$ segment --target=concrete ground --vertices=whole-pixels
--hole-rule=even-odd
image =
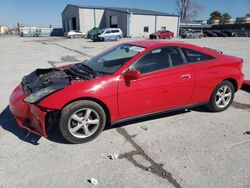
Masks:
[[[0,36],[0,188],[11,187],[54,187],[92,187],[87,180],[93,177],[97,179],[99,183],[93,187],[126,187],[132,188],[143,187],[188,187],[192,188],[209,187],[226,187],[245,188],[250,187],[250,135],[244,133],[250,130],[250,88],[237,92],[233,105],[227,110],[220,113],[211,113],[203,108],[197,108],[153,117],[138,121],[129,122],[105,131],[94,141],[84,144],[73,145],[65,143],[55,128],[48,139],[31,134],[18,127],[8,108],[8,99],[11,92],[20,81],[23,75],[27,74],[38,67],[42,68],[67,64],[88,58],[113,45],[118,42],[94,43],[85,39],[41,38],[25,38]],[[176,39],[220,50],[227,54],[244,58],[244,71],[246,78],[250,80],[250,38],[204,38],[187,40]],[[119,153],[119,159],[111,160],[103,158],[99,154],[106,154]],[[122,42],[132,39],[123,39]]]

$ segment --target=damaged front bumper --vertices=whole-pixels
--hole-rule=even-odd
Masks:
[[[25,102],[24,100],[28,95],[23,92],[23,87],[21,84],[15,88],[10,97],[9,105],[10,109],[16,120],[18,125],[23,128],[24,128],[33,133],[47,137],[46,128],[46,117],[48,113],[45,109],[39,108],[37,105]]]

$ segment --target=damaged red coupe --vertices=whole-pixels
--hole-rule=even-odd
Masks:
[[[149,115],[202,105],[206,105],[213,111],[219,112],[228,108],[232,102],[236,91],[241,87],[243,80],[242,65],[244,61],[240,58],[224,55],[213,50],[184,43],[157,41],[135,41],[118,45],[87,61],[80,63],[57,68],[38,69],[23,78],[20,85],[15,88],[10,98],[10,109],[17,121],[18,125],[32,132],[46,137],[50,126],[58,126],[63,138],[72,143],[82,143],[92,140],[98,136],[107,125]]]

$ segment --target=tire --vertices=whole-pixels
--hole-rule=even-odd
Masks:
[[[214,90],[211,97],[208,105],[207,106],[211,111],[216,112],[220,112],[226,110],[231,104],[233,100],[235,91],[234,88],[233,84],[229,81],[225,80],[226,81],[222,81]]]
[[[116,41],[120,41],[121,37],[119,35],[117,38],[116,36]]]
[[[62,109],[60,118],[59,123],[59,129],[62,135],[68,142],[77,144],[78,143],[83,143],[88,142],[96,138],[103,130],[106,124],[106,115],[104,110],[100,105],[95,102],[87,100],[80,100],[82,101],[77,101],[72,103],[68,105]]]

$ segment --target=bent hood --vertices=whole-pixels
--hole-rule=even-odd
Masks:
[[[24,100],[26,102],[31,103],[35,103],[39,101],[45,97],[55,92],[60,90],[69,85],[70,85],[72,80],[88,80],[92,79],[96,77],[96,75],[94,71],[90,69],[85,67],[82,63],[78,63],[64,68],[55,69],[57,68],[40,69],[37,69],[28,75],[23,77],[21,84],[22,84],[24,93],[28,95]]]
[[[23,91],[29,96],[24,99],[25,102],[34,103],[40,100],[46,96],[61,89],[70,84],[70,76],[68,75],[63,71],[57,70],[59,69],[55,69],[49,68],[51,69],[37,69],[33,72],[26,76],[24,76],[21,83],[23,87]]]

